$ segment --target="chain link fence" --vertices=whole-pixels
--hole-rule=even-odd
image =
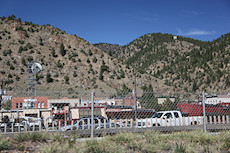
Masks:
[[[126,92],[123,91],[109,92],[104,93],[96,91],[80,91],[69,90],[65,91],[36,91],[36,97],[27,97],[26,92],[19,92],[12,94],[15,96],[2,97],[2,109],[0,113],[1,125],[1,134],[15,133],[29,131],[38,131],[63,132],[76,133],[83,136],[91,136],[105,134],[111,134],[121,132],[143,132],[148,130],[159,131],[203,130],[206,131],[227,130],[230,128],[229,124],[230,104],[230,94],[212,94],[202,93],[198,94],[190,93],[171,94],[165,93],[158,93],[147,90],[140,91],[130,90]]]

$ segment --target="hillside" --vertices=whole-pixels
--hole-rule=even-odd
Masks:
[[[200,92],[203,90],[213,92],[222,92],[229,91],[230,86],[229,75],[230,66],[229,62],[230,56],[230,33],[223,35],[219,38],[211,42],[204,42],[179,36],[175,39],[173,39],[173,35],[157,33],[147,34],[138,38],[127,45],[116,47],[115,51],[111,44],[95,44],[95,46],[108,53],[112,53],[112,56],[123,61],[125,63],[131,67],[135,67],[140,74],[148,74],[157,78],[163,81],[165,85],[171,86],[175,90],[181,89],[182,90],[192,92]]]
[[[51,95],[57,92],[58,96],[78,97],[80,95],[88,94],[93,90],[99,93],[114,93],[117,89],[121,89],[125,85],[131,89],[134,89],[134,82],[135,78],[133,69],[123,64],[121,60],[116,59],[92,45],[85,40],[75,35],[70,35],[63,31],[48,24],[46,25],[38,25],[31,22],[22,22],[20,18],[16,19],[14,15],[7,17],[1,17],[0,22],[0,63],[1,67],[0,74],[0,80],[3,80],[8,91],[14,95],[19,95],[21,91],[25,96],[27,83],[27,62],[34,61],[40,63],[44,69],[37,77],[37,92],[41,91],[45,95]],[[159,79],[155,79],[152,75],[136,73],[137,79],[137,87],[139,90],[142,86],[151,84],[157,87],[162,87],[158,90],[170,91],[168,86],[163,84]]]

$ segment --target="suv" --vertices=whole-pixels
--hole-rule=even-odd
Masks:
[[[78,127],[78,129],[90,129],[91,127],[91,117],[85,117],[87,118],[82,118],[74,122],[73,125],[69,125],[61,127],[61,131],[64,131],[71,130],[71,126],[72,128],[73,129],[77,129],[77,125]],[[104,128],[104,118],[106,121],[106,128],[109,128],[109,122],[107,118],[101,116],[99,117],[95,117],[93,118],[94,122],[94,125],[95,129],[99,129],[99,126],[101,127],[100,128]],[[99,123],[100,120],[100,124]]]

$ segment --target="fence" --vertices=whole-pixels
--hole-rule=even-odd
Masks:
[[[160,93],[156,93],[149,91],[143,92],[127,91],[129,92],[119,91],[109,93],[108,90],[106,93],[94,91],[79,91],[70,90],[66,91],[47,91],[45,92],[37,91],[36,97],[27,97],[25,93],[14,93],[14,96],[10,97],[9,100],[2,101],[2,109],[0,114],[1,122],[1,133],[4,134],[14,133],[30,131],[41,131],[76,133],[80,135],[87,135],[92,137],[95,135],[116,133],[119,132],[143,132],[147,130],[160,131],[196,130],[201,129],[205,131],[209,130],[226,130],[230,129],[230,120],[229,116],[230,112],[230,95],[226,94],[210,94],[202,93],[198,94],[188,93],[172,94]]]

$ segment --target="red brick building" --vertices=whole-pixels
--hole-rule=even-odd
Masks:
[[[26,97],[12,97],[11,108],[12,109],[20,109],[31,108],[29,109],[33,108],[46,109],[48,108],[48,97],[36,97],[36,99],[35,99],[31,97],[30,98]]]

